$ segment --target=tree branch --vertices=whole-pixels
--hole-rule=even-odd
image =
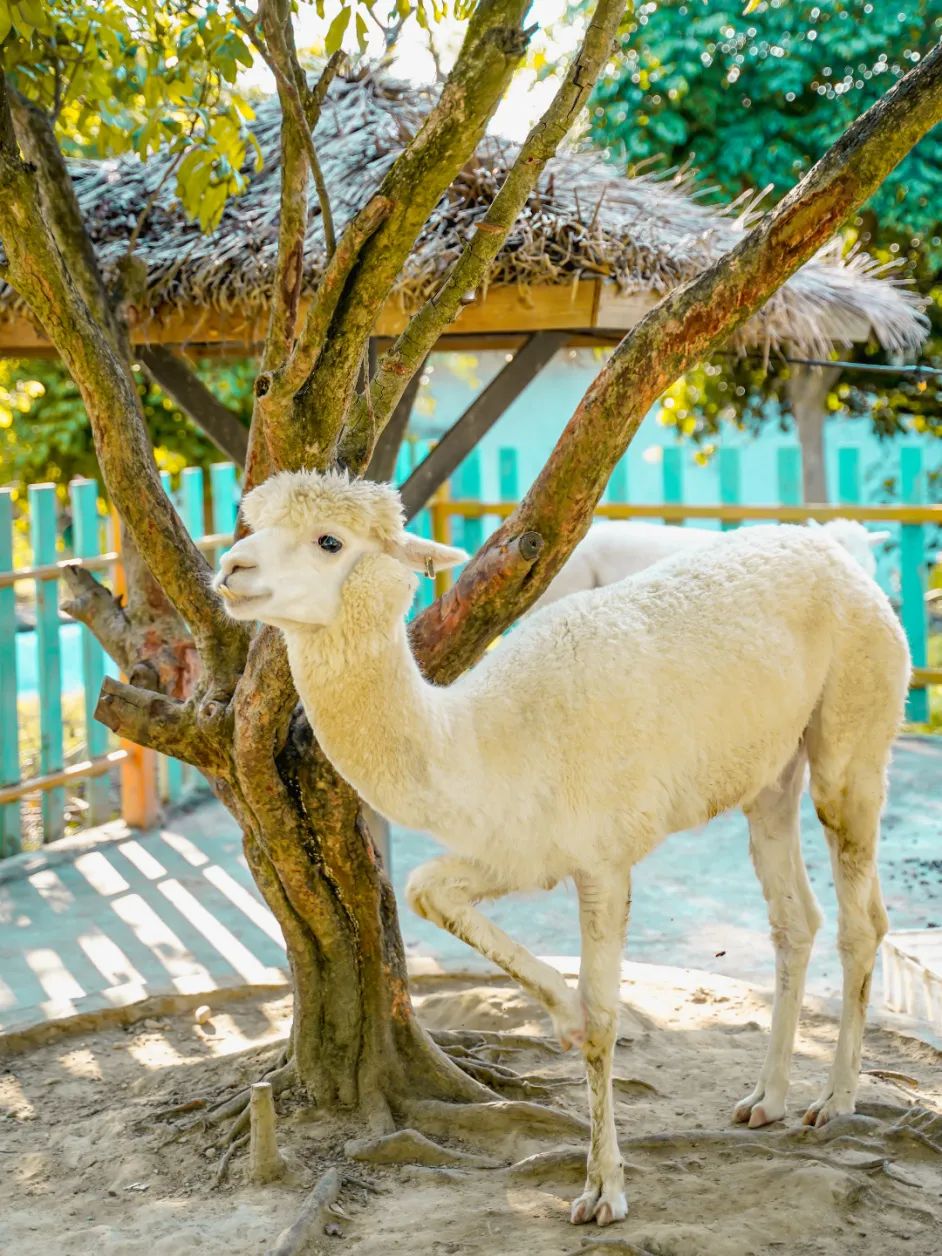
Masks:
[[[89,572],[76,563],[61,569],[72,594],[71,599],[62,603],[62,610],[86,626],[93,634],[106,652],[127,675],[131,672],[133,661],[130,623],[119,601]]]
[[[71,277],[72,259],[67,264],[46,222],[34,170],[20,159],[4,79],[0,75],[0,235],[14,287],[38,319],[78,385],[92,426],[99,461],[111,496],[147,564],[193,632],[212,684],[230,688],[240,670],[248,638],[247,630],[229,619],[210,585],[211,569],[192,541],[161,486],[129,363],[122,357],[101,322],[96,320]]]
[[[250,36],[276,78],[283,112],[287,110],[302,139],[317,193],[321,212],[327,257],[331,258],[336,248],[336,238],[328,191],[315,146],[312,133],[319,117],[321,105],[331,83],[345,62],[343,52],[335,53],[328,61],[315,88],[310,92],[298,58],[294,40],[290,6],[279,5],[276,0],[269,0],[259,6],[259,18],[266,37],[267,49],[250,31]]]
[[[241,467],[245,465],[248,442],[248,429],[233,411],[223,404],[199,378],[182,357],[162,345],[139,346],[136,356],[160,388],[175,401],[209,439],[229,458]]]
[[[447,324],[455,318],[467,293],[478,289],[544,169],[581,112],[608,56],[625,7],[625,0],[598,0],[596,10],[565,78],[546,111],[531,130],[493,202],[440,288],[411,320],[384,358],[370,389],[370,404],[362,397],[354,405],[339,458],[347,466],[360,469],[368,462],[373,446],[409,380],[414,375]]]
[[[703,274],[671,292],[625,337],[586,394],[557,443],[545,467],[516,511],[491,537],[443,600],[412,623],[415,649],[429,675],[439,682],[451,680],[479,657],[490,641],[544,590],[588,528],[611,469],[624,452],[653,402],[677,377],[724,342],[792,274],[825,243],[925,133],[942,118],[942,42],[854,124],[801,181],[738,245]],[[538,563],[494,588],[481,576],[492,556],[532,530],[545,542]]]
[[[106,677],[95,712],[96,719],[121,737],[190,763],[207,773],[214,774],[222,772],[227,765],[227,760],[215,737],[208,735],[206,728],[201,726],[191,705]]]
[[[94,250],[85,227],[73,184],[55,136],[51,120],[39,106],[10,89],[9,98],[17,138],[26,160],[34,167],[44,216],[59,250],[69,261],[72,278],[82,298],[107,332],[117,352],[127,355],[127,336],[114,312]]]
[[[308,431],[307,443],[322,450],[333,449],[354,393],[360,360],[378,314],[427,219],[447,187],[476,148],[492,114],[505,91],[525,49],[529,34],[522,26],[528,0],[481,0],[470,20],[462,48],[440,96],[417,135],[395,161],[379,189],[379,196],[392,203],[389,215],[364,246],[331,323],[327,339],[312,375],[298,399],[299,415]]]

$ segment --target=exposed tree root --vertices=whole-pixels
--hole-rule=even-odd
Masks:
[[[488,1157],[442,1147],[414,1129],[402,1129],[394,1133],[375,1138],[364,1138],[351,1140],[345,1144],[345,1154],[352,1159],[375,1164],[399,1164],[406,1163],[430,1166],[443,1166],[488,1169],[500,1167],[500,1162]]]
[[[587,1253],[603,1253],[607,1256],[655,1256],[651,1251],[628,1240],[615,1237],[589,1237],[584,1240],[582,1246],[570,1256],[583,1256]]]
[[[408,1106],[408,1114],[418,1127],[435,1134],[473,1138],[514,1135],[538,1138],[551,1138],[564,1141],[576,1137],[583,1139],[588,1137],[589,1127],[586,1121],[559,1110],[528,1102],[504,1101],[489,1103],[454,1104],[427,1099]]]
[[[448,1052],[453,1044],[470,1050],[475,1048],[493,1051],[538,1051],[548,1055],[559,1056],[561,1052],[557,1045],[545,1037],[508,1032],[481,1030],[432,1030],[428,1033],[436,1043]]]
[[[505,1169],[504,1175],[514,1182],[541,1181],[551,1178],[578,1181],[585,1177],[586,1165],[586,1147],[567,1146],[560,1147],[534,1154],[516,1162]]]
[[[321,1177],[307,1196],[295,1222],[280,1234],[270,1256],[298,1256],[307,1251],[313,1240],[323,1234],[325,1226],[335,1217],[330,1208],[338,1199],[343,1181],[340,1171],[336,1168],[330,1168]]]
[[[250,1135],[246,1133],[232,1142],[224,1152],[216,1171],[212,1185],[214,1189],[218,1189],[224,1182],[227,1176],[230,1163],[236,1153],[248,1144]]]
[[[210,1126],[219,1125],[228,1120],[233,1122],[226,1134],[226,1141],[230,1144],[240,1138],[249,1128],[249,1109],[252,1086],[247,1086],[225,1099],[208,1104],[206,1099],[194,1099],[154,1114],[151,1120],[164,1119],[173,1115],[197,1111],[198,1115],[189,1120],[180,1122],[174,1125],[170,1134],[158,1146],[159,1151],[195,1129],[205,1130]],[[290,1049],[287,1045],[259,1080],[270,1084],[274,1095],[278,1095],[291,1086],[296,1079],[296,1073],[293,1061],[290,1057]]]
[[[486,1064],[466,1049],[461,1048],[462,1055],[455,1055],[452,1049],[448,1049],[447,1053],[457,1066],[474,1079],[488,1086],[496,1092],[513,1098],[541,1102],[548,1102],[552,1096],[551,1088],[532,1077],[522,1075],[497,1063]]]

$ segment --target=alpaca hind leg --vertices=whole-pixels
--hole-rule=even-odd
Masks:
[[[556,969],[537,958],[478,910],[476,904],[483,900],[501,897],[516,888],[497,878],[488,870],[470,860],[449,856],[422,865],[413,871],[406,886],[406,896],[410,906],[417,914],[451,933],[508,973],[530,994],[545,1006],[551,1017],[563,1048],[582,1045],[585,1035],[585,1018],[579,998]]]
[[[571,1221],[577,1225],[594,1219],[600,1226],[623,1219],[627,1214],[622,1161],[618,1145],[612,1093],[612,1064],[616,1036],[622,955],[630,901],[630,874],[613,874],[602,877],[577,876],[582,944],[579,990],[586,1016],[586,1032],[583,1053],[586,1065],[591,1124],[585,1191],[572,1204]]]
[[[776,976],[770,1037],[766,1057],[755,1089],[735,1107],[734,1119],[755,1128],[779,1120],[784,1116],[794,1042],[803,996],[805,979],[815,934],[823,919],[808,878],[801,851],[799,813],[805,763],[803,752],[788,765],[777,786],[763,791],[747,810],[750,832],[750,852],[767,902],[775,954]]]
[[[876,865],[880,813],[882,809],[884,770],[882,763],[866,773],[858,762],[850,771],[846,786],[836,798],[815,802],[826,829],[838,902],[838,944],[843,970],[842,1006],[837,1046],[829,1078],[819,1098],[808,1110],[803,1121],[820,1127],[835,1116],[853,1113],[859,1077],[863,1033],[876,954],[888,926]]]

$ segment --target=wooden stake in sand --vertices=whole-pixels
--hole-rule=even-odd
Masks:
[[[266,1184],[286,1176],[287,1166],[278,1148],[276,1133],[276,1121],[272,1085],[268,1082],[260,1082],[252,1085],[250,1092],[250,1142],[249,1155],[251,1180],[258,1184]]]

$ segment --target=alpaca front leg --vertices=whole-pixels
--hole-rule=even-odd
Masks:
[[[420,866],[411,874],[406,887],[407,901],[416,914],[431,921],[460,939],[512,976],[525,990],[547,1008],[564,1049],[573,1045],[582,1046],[585,1038],[585,1020],[579,996],[570,989],[558,971],[537,958],[475,908],[478,902],[503,896],[515,888],[494,876],[491,872],[470,860],[449,855]]]
[[[585,1191],[572,1204],[571,1221],[578,1225],[594,1219],[600,1226],[626,1218],[627,1212],[622,1161],[618,1145],[612,1093],[612,1067],[617,1024],[622,955],[630,901],[630,874],[618,872],[600,876],[577,876],[576,883],[579,900],[582,947],[579,990],[586,1016],[586,1035],[583,1051],[587,1073],[591,1127]]]

